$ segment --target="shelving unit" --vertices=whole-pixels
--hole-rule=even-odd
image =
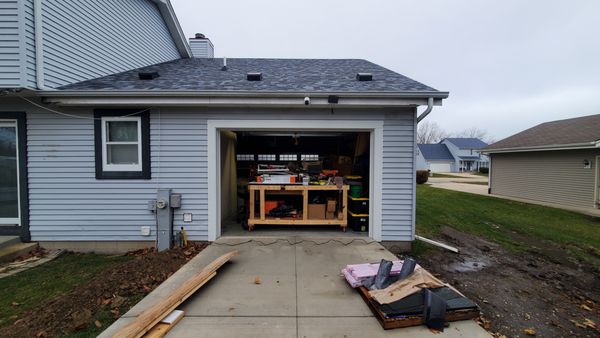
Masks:
[[[346,231],[347,223],[347,204],[349,185],[343,185],[341,190],[342,194],[341,206],[338,212],[342,214],[342,219],[308,219],[309,191],[341,191],[334,185],[312,185],[290,184],[283,184],[279,185],[250,183],[248,187],[249,191],[249,214],[248,225],[251,232],[256,224],[298,225],[339,225],[342,229],[342,231]],[[298,218],[288,217],[267,217],[265,210],[265,205],[266,195],[276,195],[298,195],[302,196],[302,212]],[[260,210],[259,218],[256,218],[255,204],[257,191],[259,200]]]

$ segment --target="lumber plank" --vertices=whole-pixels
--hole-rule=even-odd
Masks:
[[[216,275],[216,271],[233,257],[237,255],[239,251],[235,250],[225,254],[214,260],[197,274],[186,281],[182,285],[176,289],[168,296],[141,313],[131,322],[115,333],[112,337],[117,338],[140,338],[169,313],[186,300],[190,296],[213,277]]]
[[[177,323],[183,319],[184,315],[184,311],[173,310],[168,316],[164,318],[142,337],[147,338],[161,338],[165,336]],[[174,318],[168,318],[172,316]]]

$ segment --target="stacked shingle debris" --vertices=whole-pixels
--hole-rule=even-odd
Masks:
[[[442,331],[445,325],[445,321],[458,320],[478,317],[479,311],[477,305],[449,285],[444,283],[420,266],[413,259],[409,258],[403,261],[389,261],[383,260],[379,263],[370,263],[349,265],[342,269],[343,274],[348,282],[353,288],[357,288],[377,318],[385,329],[425,324],[430,328]]]

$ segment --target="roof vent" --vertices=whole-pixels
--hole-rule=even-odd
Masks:
[[[159,77],[160,76],[158,72],[139,72],[138,75],[140,80],[151,80]]]
[[[372,79],[373,77],[371,73],[357,73],[356,75],[356,79],[359,81],[372,81]]]
[[[204,34],[200,33],[196,33],[195,36],[196,39],[204,39],[207,37]]]
[[[262,73],[258,72],[251,72],[247,73],[247,80],[250,81],[261,81],[262,79]]]

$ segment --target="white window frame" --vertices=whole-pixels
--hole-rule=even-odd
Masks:
[[[17,181],[17,209],[18,213],[16,218],[4,218],[0,217],[0,225],[21,225],[21,195],[20,172],[20,157],[19,151],[20,147],[19,142],[19,131],[18,124],[16,120],[10,120],[0,119],[0,127],[15,127],[16,147],[16,159]]]
[[[141,172],[143,160],[142,157],[142,132],[141,123],[142,125],[141,117],[137,116],[127,117],[108,117],[101,117],[101,129],[102,151],[102,170],[109,172]],[[108,122],[128,122],[133,121],[137,122],[137,134],[138,138],[137,142],[107,142],[107,128]],[[138,147],[138,164],[109,164],[107,156],[107,145],[131,145],[136,143]]]

